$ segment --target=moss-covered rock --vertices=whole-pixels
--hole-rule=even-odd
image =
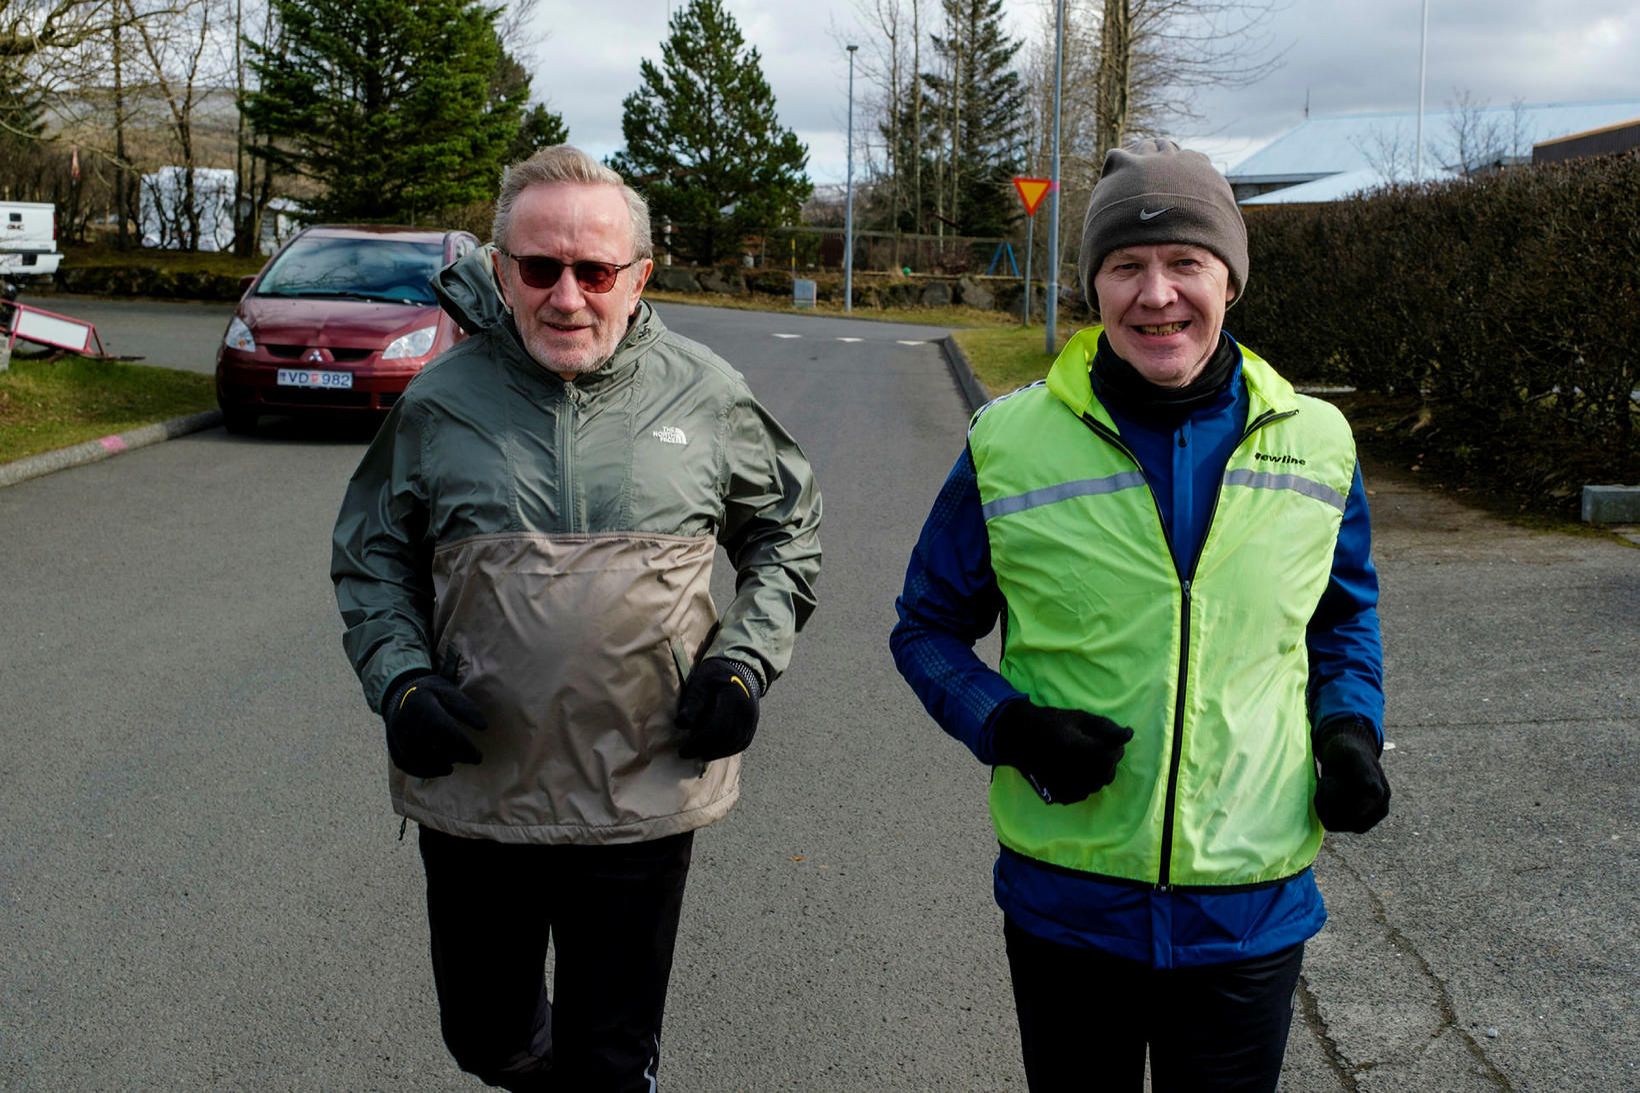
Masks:
[[[700,272],[699,279],[701,289],[707,292],[725,295],[738,295],[746,293],[746,279],[737,267],[713,267]]]
[[[689,267],[660,265],[656,264],[650,282],[656,289],[669,292],[692,293],[700,292],[699,271]]]
[[[952,305],[955,299],[952,283],[943,281],[930,281],[923,286],[918,298],[918,302],[921,306],[933,308],[947,307]]]
[[[956,290],[956,300],[961,304],[984,310],[994,308],[996,298],[993,289],[970,275],[958,279]]]
[[[779,297],[791,297],[793,277],[784,270],[757,269],[745,273],[745,283],[748,290],[755,294]]]

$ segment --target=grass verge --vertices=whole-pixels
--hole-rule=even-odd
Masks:
[[[1078,328],[1065,324],[1056,324],[1056,347],[1053,353],[1046,351],[1045,328],[1040,326],[1023,327],[1014,323],[1006,328],[956,330],[954,337],[968,359],[974,374],[990,395],[994,397],[1045,377],[1058,352]]]
[[[9,370],[0,373],[0,462],[7,462],[215,407],[213,376],[205,374],[73,356],[29,358],[13,356]]]
[[[796,308],[783,298],[761,295],[739,296],[667,292],[645,289],[644,298],[652,302],[668,303],[807,316],[815,316],[962,328],[999,328],[1018,325],[1016,321],[1003,312],[958,306],[938,308],[860,308],[848,313],[843,312],[840,303],[823,301],[813,307]]]

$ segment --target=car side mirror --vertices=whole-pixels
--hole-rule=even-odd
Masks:
[[[239,280],[239,291],[242,296],[248,291],[256,279],[256,275],[244,275]]]

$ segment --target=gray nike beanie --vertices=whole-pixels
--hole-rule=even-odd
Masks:
[[[1193,244],[1211,250],[1227,264],[1235,294],[1232,303],[1240,299],[1248,276],[1248,251],[1245,225],[1229,184],[1202,153],[1182,149],[1174,141],[1155,138],[1108,151],[1085,217],[1080,254],[1080,270],[1085,294],[1096,313],[1098,305],[1093,279],[1106,255],[1122,246],[1173,243]]]

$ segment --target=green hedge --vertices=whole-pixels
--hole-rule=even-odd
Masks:
[[[240,275],[200,270],[173,269],[162,266],[133,263],[129,265],[62,266],[55,274],[54,286],[58,291],[115,297],[136,296],[164,299],[219,301],[236,301],[242,293]]]
[[[1631,392],[1640,386],[1640,152],[1551,166],[1514,169],[1467,181],[1390,189],[1366,198],[1322,206],[1250,210],[1250,290],[1227,318],[1235,334],[1294,379],[1348,383],[1367,391],[1414,398],[1437,462],[1452,472],[1485,478],[1518,494],[1543,489],[1563,498],[1584,482],[1640,482],[1640,446]]]

